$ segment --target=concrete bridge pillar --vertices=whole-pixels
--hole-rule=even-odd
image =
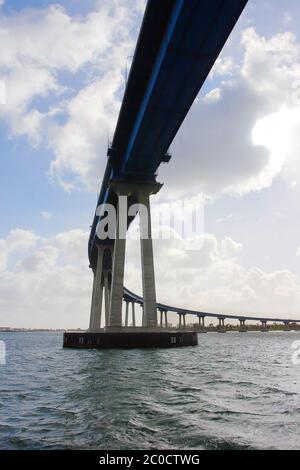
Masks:
[[[120,218],[124,216],[124,210],[126,215],[127,213],[127,205],[124,200],[124,192],[121,188],[117,187],[118,203],[117,210],[116,225],[114,251],[112,273],[112,281],[110,301],[109,323],[107,327],[120,328],[122,325],[122,302],[123,296],[124,274],[126,239],[126,233],[127,225],[125,230],[121,225]],[[127,216],[126,217],[126,224],[127,222]]]
[[[143,304],[141,305],[142,311],[142,324],[143,328],[145,325],[146,327],[145,322],[144,307],[144,305]]]
[[[168,326],[168,311],[166,310],[164,311],[165,319],[165,327],[167,330]]]
[[[157,327],[156,297],[152,238],[151,229],[150,195],[155,194],[161,189],[162,185],[157,183],[143,183],[124,180],[111,180],[109,184],[110,188],[114,191],[118,198],[117,213],[117,221],[113,261],[111,295],[110,302],[109,327],[114,327],[118,328],[122,326],[122,305],[126,241],[128,206],[128,196],[134,196],[139,203],[138,209],[140,213],[141,254],[142,270],[143,298],[143,326],[148,327]]]
[[[269,330],[267,325],[267,321],[266,320],[262,320],[261,323],[262,324],[261,331],[264,332],[268,332]]]
[[[125,327],[128,327],[129,325],[129,301],[126,301],[125,319]]]
[[[219,323],[217,329],[218,333],[226,333],[225,320],[225,318],[221,317],[219,319],[218,317]]]
[[[182,326],[182,316],[179,312],[178,317],[179,315],[179,325],[178,326],[180,330]]]
[[[134,327],[136,326],[135,311],[135,304],[136,303],[132,302],[132,326]]]
[[[247,332],[247,328],[245,323],[246,321],[245,319],[241,319],[239,320],[240,322],[239,332],[243,333],[246,332]]]
[[[151,229],[150,195],[150,193],[145,190],[138,193],[138,202],[143,205],[146,210],[147,214],[143,212],[140,215],[141,252],[142,270],[143,295],[144,303],[144,327],[157,327],[156,295],[154,266],[153,247]]]
[[[91,310],[89,327],[89,331],[95,331],[100,329],[101,323],[102,304],[103,288],[103,266],[104,246],[98,244],[97,249],[97,266],[94,272],[93,286],[92,297]]]
[[[284,325],[284,331],[291,331],[291,329],[290,322],[286,322],[285,320]]]
[[[200,316],[198,317],[199,321],[199,332],[201,333],[205,333],[207,332],[205,328],[205,318],[204,316]]]
[[[163,328],[163,310],[159,310],[160,314],[160,327]]]
[[[186,329],[186,316],[187,315],[183,314],[183,328]]]
[[[105,326],[108,326],[109,322],[109,316],[110,298],[110,287],[108,275],[108,271],[104,272],[104,283],[105,301]]]

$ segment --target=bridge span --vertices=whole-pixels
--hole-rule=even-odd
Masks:
[[[300,320],[276,317],[268,317],[245,315],[226,314],[216,313],[211,313],[181,308],[159,303],[157,303],[157,309],[160,314],[160,320],[159,325],[162,327],[167,328],[169,324],[168,321],[168,312],[174,313],[178,315],[179,320],[178,324],[179,328],[186,327],[186,316],[188,315],[195,316],[198,320],[199,324],[198,329],[201,333],[206,331],[205,322],[206,318],[216,319],[219,321],[218,328],[218,332],[226,332],[224,321],[226,320],[237,320],[240,324],[239,332],[246,332],[247,330],[246,321],[260,322],[262,331],[268,331],[267,324],[270,323],[283,323],[287,330],[288,330],[291,324],[300,324]],[[137,304],[143,307],[143,298],[137,295],[126,288],[124,288],[123,300],[126,304],[125,326],[128,326],[129,322],[129,303],[132,307],[132,314],[131,319],[134,324],[133,320],[135,316],[133,304]]]

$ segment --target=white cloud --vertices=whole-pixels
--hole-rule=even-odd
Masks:
[[[235,241],[231,239],[233,238],[227,237],[222,241],[221,248],[222,246],[222,254],[224,258],[229,258],[234,257],[242,252],[244,246],[240,243],[235,242]]]
[[[156,266],[157,296],[159,300],[175,306],[214,312],[260,314],[268,316],[297,317],[300,307],[300,279],[288,270],[280,270],[268,273],[257,267],[243,268],[235,255],[241,251],[241,245],[229,237],[219,242],[213,234],[202,234],[198,251],[189,251],[185,241],[181,239],[154,242]],[[78,229],[61,233],[49,238],[42,238],[26,230],[17,229],[10,232],[6,239],[0,240],[0,307],[2,324],[14,326],[36,327],[87,328],[89,319],[92,283],[92,273],[88,267],[87,252],[88,233]],[[126,285],[141,294],[141,271],[139,255],[140,251],[139,241],[128,240],[126,271]]]
[[[218,100],[221,96],[221,92],[220,88],[216,88],[207,93],[207,94],[204,99],[206,103],[207,102],[212,102]]]
[[[124,86],[124,68],[126,57],[134,50],[134,41],[132,35],[132,26],[137,24],[136,17],[140,18],[144,1],[133,0],[129,2],[100,2],[95,10],[82,17],[71,17],[62,6],[54,5],[38,9],[25,9],[7,16],[0,14],[0,40],[3,47],[0,62],[0,77],[6,84],[6,105],[1,107],[0,115],[9,125],[11,134],[15,136],[26,135],[33,146],[45,146],[53,151],[54,157],[49,173],[67,190],[84,186],[93,191],[99,182],[99,175],[105,164],[108,138],[112,133],[120,103],[120,95]],[[74,89],[72,84],[78,82]]]
[[[236,71],[237,67],[232,57],[224,56],[226,57],[219,57],[216,61],[210,74],[209,77],[211,79],[215,78],[217,76],[225,77],[226,76],[230,76],[232,75],[234,71]]]
[[[300,105],[299,95],[300,85],[300,47],[292,33],[275,34],[268,39],[260,35],[252,28],[247,28],[242,35],[242,46],[244,50],[240,65],[234,63],[234,75],[221,81],[217,88],[203,98],[198,99],[184,123],[175,141],[172,149],[173,159],[168,166],[160,169],[160,179],[164,180],[171,196],[180,196],[192,191],[201,192],[212,198],[225,194],[245,194],[251,191],[257,191],[270,187],[275,177],[283,174],[297,151],[291,152],[293,148],[298,148]],[[223,74],[218,64],[212,74],[215,80]]]
[[[0,300],[1,324],[16,326],[35,327],[63,327],[87,326],[89,314],[92,275],[88,268],[87,253],[87,246],[88,234],[79,230],[75,230],[59,234],[52,238],[43,239],[32,233],[19,229],[10,232],[6,239],[0,241],[0,260],[5,261],[0,272]]]
[[[49,140],[50,147],[54,150],[55,158],[50,165],[50,175],[59,181],[62,186],[67,190],[73,189],[77,186],[81,187],[83,182],[91,191],[97,188],[106,162],[106,156],[108,137],[113,131],[113,117],[117,116],[119,102],[116,96],[120,83],[120,75],[112,72],[97,80],[83,89],[67,104],[68,118],[65,125],[53,125]],[[70,177],[66,178],[69,173]]]
[[[8,258],[11,253],[15,252],[29,249],[34,246],[38,242],[38,237],[34,233],[30,231],[17,228],[17,229],[12,230],[6,239],[0,239],[0,271],[6,268]]]

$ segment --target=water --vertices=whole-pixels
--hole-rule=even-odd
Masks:
[[[126,351],[62,350],[62,334],[52,333],[0,333],[0,339],[6,342],[8,364],[0,366],[0,448],[5,449],[173,449],[216,449],[271,448],[297,449],[300,443],[300,365],[293,365],[291,359],[293,342],[300,339],[300,332],[274,332],[270,333],[250,332],[246,334],[215,334],[199,335],[199,347],[173,350],[136,350]]]

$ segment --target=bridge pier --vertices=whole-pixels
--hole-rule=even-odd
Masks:
[[[124,274],[125,261],[126,239],[126,235],[127,225],[124,231],[124,228],[121,224],[121,219],[122,215],[127,214],[127,205],[123,197],[126,193],[122,187],[116,186],[115,190],[118,198],[116,224],[114,251],[113,260],[111,294],[110,298],[109,321],[107,328],[122,328],[122,302],[123,296]],[[126,218],[126,225],[127,223],[127,216]]]
[[[268,326],[267,325],[267,321],[265,320],[261,320],[262,327],[261,328],[261,332],[269,332]]]
[[[290,322],[285,321],[283,322],[284,324],[284,331],[291,331],[291,329]]]
[[[219,323],[217,327],[218,334],[219,333],[226,333],[225,318],[222,317],[218,318],[219,322]]]
[[[150,195],[155,194],[161,189],[162,185],[155,182],[151,183],[133,182],[125,180],[111,180],[109,184],[110,189],[117,195],[118,199],[117,210],[116,231],[113,261],[112,278],[108,328],[120,328],[122,325],[122,305],[124,278],[124,272],[126,241],[128,205],[128,196],[133,196],[138,202],[137,208],[140,213],[140,236],[141,254],[143,297],[143,319],[142,323],[143,327],[157,328],[157,322],[156,297],[154,265],[152,235],[151,234],[151,220]]]
[[[168,326],[168,311],[166,310],[164,311],[165,319],[165,327],[167,330]]]
[[[205,327],[205,316],[198,316],[199,324],[199,333],[207,333],[207,331]]]
[[[167,330],[168,326],[168,311],[166,310],[159,309],[160,315],[160,328],[164,328],[164,326]]]
[[[134,328],[136,325],[135,310],[135,304],[136,303],[132,302],[132,324]]]
[[[142,213],[140,213],[141,250],[142,274],[144,307],[144,322],[146,327],[157,327],[156,295],[154,266],[153,247],[151,229],[150,195],[150,193],[148,189],[144,187],[138,194],[138,202],[144,206],[147,213],[147,217]]]
[[[105,271],[104,274],[104,283],[105,301],[105,326],[108,326],[109,320],[109,316],[110,298],[110,287],[109,276],[107,271]]]
[[[244,319],[241,319],[239,320],[240,322],[239,332],[241,333],[244,333],[248,331],[247,328],[246,323],[245,325],[246,320]]]
[[[95,270],[93,270],[94,277],[93,280],[93,288],[92,295],[91,310],[89,327],[89,331],[91,332],[99,330],[101,326],[102,303],[103,289],[103,271],[102,273],[104,251],[104,247],[98,244],[97,249],[97,266]]]
[[[129,301],[126,301],[126,305],[125,318],[125,327],[128,327],[129,325]]]
[[[159,310],[160,314],[160,327],[163,328],[163,310]]]

